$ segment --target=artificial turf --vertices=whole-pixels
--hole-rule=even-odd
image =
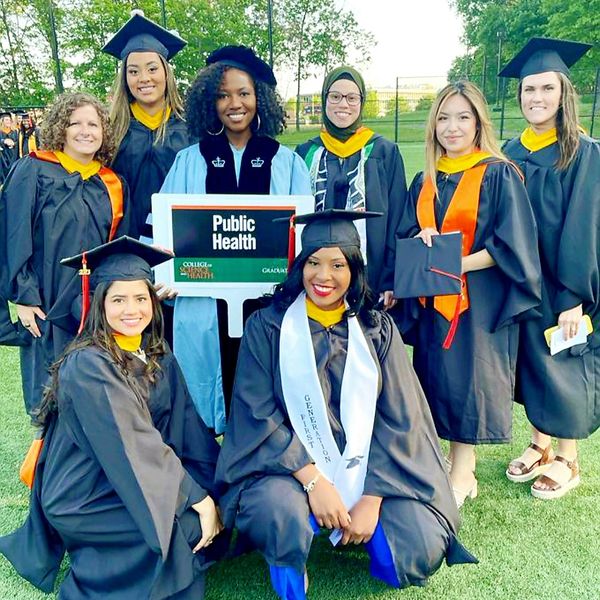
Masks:
[[[308,565],[310,581],[309,600],[316,600],[598,600],[600,596],[600,579],[597,568],[600,549],[600,460],[600,434],[580,443],[581,486],[559,501],[543,501],[532,498],[527,484],[512,484],[504,477],[504,470],[509,460],[520,454],[529,441],[526,420],[522,408],[515,405],[514,440],[510,445],[482,446],[478,451],[479,497],[462,508],[463,523],[459,538],[481,560],[478,565],[443,566],[425,588],[414,588],[396,591],[369,577],[366,552],[357,548],[332,551],[326,537],[316,538]],[[28,491],[18,480],[18,467],[30,443],[31,435],[21,396],[17,349],[0,347],[0,535],[12,531],[23,521],[27,513]],[[268,571],[261,557],[255,553],[224,561],[212,568],[208,575],[206,600],[275,600],[268,578]],[[56,597],[42,594],[18,576],[6,560],[0,556],[0,600],[30,600]],[[400,149],[404,158],[408,182],[423,163],[423,144],[401,144]]]

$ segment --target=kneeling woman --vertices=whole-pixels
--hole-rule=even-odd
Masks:
[[[359,235],[351,220],[368,214],[329,210],[296,219],[307,224],[302,235],[302,253],[296,257],[286,280],[276,288],[272,305],[253,314],[247,323],[240,350],[230,418],[217,468],[217,479],[228,486],[222,501],[224,521],[237,527],[241,538],[262,552],[271,567],[272,582],[281,599],[305,598],[305,567],[313,537],[312,523],[335,531],[342,544],[365,543],[371,557],[371,573],[395,587],[424,584],[446,556],[449,564],[474,561],[456,539],[458,516],[428,407],[399,334],[388,315],[372,310],[373,300],[367,286]]]
[[[44,445],[37,464],[31,498],[30,513],[25,525],[11,535],[0,539],[0,550],[25,578],[44,591],[51,592],[65,550],[69,553],[71,567],[61,587],[60,598],[137,599],[144,598],[203,598],[204,572],[209,560],[205,550],[222,527],[210,494],[218,448],[194,409],[178,365],[163,341],[161,308],[151,283],[151,266],[169,259],[170,255],[125,237],[87,252],[87,265],[93,270],[90,283],[95,290],[85,328],[54,366],[51,386],[39,410],[38,419],[45,428]],[[81,267],[81,255],[67,261],[68,266]]]

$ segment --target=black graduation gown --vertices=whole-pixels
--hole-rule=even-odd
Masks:
[[[161,143],[155,144],[155,132],[132,117],[129,128],[120,145],[112,166],[113,170],[125,179],[130,190],[132,216],[129,235],[137,239],[141,235],[152,238],[152,227],[146,225],[147,218],[151,211],[151,196],[159,191],[169,170],[173,163],[178,152],[192,143],[188,135],[186,123],[171,114],[166,126],[165,138]]]
[[[308,504],[306,495],[291,473],[312,462],[310,455],[292,429],[284,403],[278,359],[280,334],[283,312],[271,306],[254,313],[247,322],[240,350],[230,417],[217,466],[217,480],[228,486],[222,497],[221,506],[224,521],[228,526],[237,525],[241,538],[259,549],[271,565],[290,566],[303,572],[313,535],[308,520]],[[381,386],[377,404],[364,493],[383,497],[381,523],[392,552],[400,585],[422,584],[439,566],[445,554],[449,562],[467,562],[470,558],[456,539],[459,518],[428,407],[398,331],[387,314],[375,312],[373,325],[361,324],[381,371]],[[343,452],[344,434],[340,421],[340,393],[347,346],[347,324],[345,320],[327,330],[315,321],[309,320],[319,379],[328,404],[329,419],[336,442]]]
[[[536,152],[529,152],[516,137],[505,145],[505,153],[518,163],[524,171],[526,186],[538,226],[538,242],[542,268],[542,319],[523,324],[521,331],[521,349],[517,363],[517,399],[524,404],[530,422],[540,431],[559,438],[578,439],[587,437],[600,426],[600,145],[587,136],[581,135],[579,149],[574,160],[566,170],[558,171],[555,166],[560,154],[557,143]],[[583,303],[583,313],[591,317],[594,329],[587,342],[551,356],[543,334],[544,330],[557,324],[559,313]]]
[[[0,185],[2,185],[13,163],[16,159],[18,151],[18,135],[17,131],[13,130],[9,132],[0,131]],[[14,142],[14,146],[10,149],[4,142],[5,139],[10,139]]]
[[[27,157],[31,151],[36,149],[40,149],[41,145],[40,129],[36,127],[24,130],[22,128],[18,134],[18,141],[17,146],[18,158]],[[34,136],[35,144],[35,148],[31,147],[30,139]]]
[[[429,403],[438,433],[444,439],[466,443],[498,443],[510,440],[512,424],[512,404],[514,391],[519,321],[538,316],[535,309],[540,303],[540,269],[535,237],[535,223],[524,186],[514,167],[505,162],[491,162],[487,167],[482,184],[474,242],[471,253],[487,248],[497,266],[467,273],[467,286],[470,304],[469,309],[461,315],[452,346],[446,351],[442,346],[451,324],[432,306],[431,299],[424,310],[415,298],[408,303],[416,320],[409,337],[414,346],[413,362]],[[413,237],[420,229],[416,216],[416,205],[423,182],[423,173],[418,173],[409,189],[409,200],[399,228],[400,237]],[[437,178],[439,197],[435,204],[436,220],[439,230],[462,173],[447,175],[440,172]]]
[[[406,179],[403,161],[397,145],[378,134],[374,134],[368,143],[373,143],[373,148],[365,164],[365,188],[366,210],[383,212],[384,217],[366,220],[367,241],[367,270],[369,285],[377,293],[393,289],[395,257],[395,234],[406,200]],[[328,152],[328,176],[325,208],[346,208],[348,185],[340,185],[340,181],[347,181],[347,170],[350,159],[341,159]],[[322,138],[316,137],[297,147],[296,152],[304,159],[313,145],[323,146]]]
[[[145,365],[131,354],[128,363],[130,376],[126,377],[108,354],[93,346],[68,355],[59,372],[58,411],[47,431],[34,482],[28,520],[16,532],[0,539],[0,550],[13,564],[20,574],[45,592],[52,591],[63,554],[68,551],[71,566],[60,589],[59,597],[66,600],[86,598],[129,600],[173,598],[203,598],[204,574],[212,555],[203,551],[193,555],[191,550],[201,537],[199,518],[191,506],[214,492],[213,482],[218,446],[196,414],[179,367],[170,351],[162,357],[156,383],[150,384],[144,374]]]
[[[105,185],[97,174],[84,181],[78,173],[69,174],[61,165],[26,156],[16,163],[3,187],[0,204],[0,297],[15,303],[32,306],[40,306],[48,318],[45,322],[35,318],[42,333],[42,338],[29,337],[30,344],[21,348],[21,370],[24,400],[29,413],[39,403],[48,368],[75,336],[78,324],[71,314],[73,301],[79,296],[81,289],[80,278],[75,270],[60,266],[59,260],[108,241],[112,220],[111,205]],[[116,235],[127,233],[127,193],[124,185],[124,215]]]

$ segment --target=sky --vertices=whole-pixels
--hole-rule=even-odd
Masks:
[[[365,78],[368,87],[378,87],[395,86],[395,77],[445,76],[454,58],[464,53],[464,48],[460,41],[462,33],[462,24],[455,12],[450,8],[448,0],[338,0],[338,4],[345,9],[353,12],[360,27],[373,33],[377,42],[371,53],[371,61],[367,66],[357,65]],[[302,89],[303,93],[308,93],[319,89],[322,77],[303,82]],[[280,87],[286,97],[294,94],[293,85],[287,76]]]

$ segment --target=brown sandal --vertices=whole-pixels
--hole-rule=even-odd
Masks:
[[[579,472],[580,474],[577,458],[570,461],[560,455],[556,455],[554,461],[564,464],[571,472],[570,478],[564,483],[560,483],[546,475],[541,475],[531,487],[531,492],[533,496],[542,499],[554,499],[562,497],[571,490],[578,486],[581,482]],[[535,486],[538,482],[550,487],[548,489],[540,489]]]
[[[530,465],[529,467],[521,461],[515,460],[511,461],[506,471],[506,475],[509,480],[515,482],[526,482],[536,478],[544,473],[550,466],[553,460],[553,453],[551,443],[545,449],[532,442],[528,447],[532,449],[541,455],[539,459]],[[510,472],[510,467],[519,469],[520,473],[516,474]]]

